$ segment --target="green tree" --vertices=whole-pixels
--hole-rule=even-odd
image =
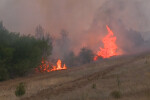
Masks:
[[[13,78],[17,76],[22,76],[27,75],[25,74],[33,68],[36,67],[40,64],[42,57],[44,57],[46,58],[51,55],[52,47],[52,43],[51,38],[41,38],[43,39],[36,38],[32,36],[28,35],[29,36],[23,35],[22,36],[18,33],[10,32],[3,26],[2,22],[0,22],[0,66],[0,81],[1,81],[5,80],[9,78]]]

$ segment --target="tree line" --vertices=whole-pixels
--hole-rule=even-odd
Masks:
[[[0,81],[6,80],[10,78],[14,78],[19,76],[23,76],[27,74],[30,70],[38,66],[41,61],[42,57],[46,58],[47,57],[51,54],[52,48],[52,44],[50,38],[44,38],[46,37],[40,38],[36,38],[32,36],[28,35],[29,36],[23,35],[18,34],[20,33],[10,32],[4,27],[2,22],[0,22]]]
[[[54,51],[57,51],[55,55],[60,55],[59,52],[60,51],[62,58],[62,59],[66,64],[69,67],[78,66],[84,64],[89,63],[93,61],[94,54],[93,51],[88,48],[85,47],[80,49],[80,52],[76,55],[75,56],[74,52],[69,49],[69,41],[68,34],[64,29],[61,33],[61,37],[62,39],[57,40],[51,37],[49,33],[46,33],[42,27],[40,25],[36,27],[35,34],[34,36],[28,35],[20,35],[20,33],[12,32],[11,32],[4,27],[2,22],[0,22],[0,81],[3,81],[12,78],[14,78],[27,75],[29,72],[33,72],[33,69],[38,66],[40,65],[42,58],[47,59],[49,58],[52,53],[54,53]],[[53,41],[57,41],[59,43],[55,43],[55,45],[53,45]],[[52,48],[56,47],[59,46],[56,50]]]

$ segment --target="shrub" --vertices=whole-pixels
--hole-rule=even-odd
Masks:
[[[111,91],[111,96],[114,98],[118,99],[121,98],[121,92],[119,91],[113,91],[112,93]]]
[[[96,89],[96,84],[94,84],[96,83],[92,84],[92,88],[95,89]]]
[[[8,79],[9,77],[7,70],[4,68],[0,68],[0,81],[3,81]]]
[[[116,79],[117,83],[118,89],[120,89],[121,83],[119,76],[118,74],[117,77],[117,81]]]
[[[148,62],[146,58],[145,64],[149,63]]]
[[[23,83],[19,83],[19,84],[16,89],[15,94],[16,96],[20,96],[24,95],[26,91],[25,90],[25,84]]]
[[[80,52],[79,53],[78,58],[81,64],[84,64],[89,63],[93,61],[94,53],[92,52],[93,51],[87,48],[82,48]]]

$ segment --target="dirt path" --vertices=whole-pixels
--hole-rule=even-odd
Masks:
[[[140,59],[136,57],[118,64],[111,66],[110,66],[107,68],[103,70],[93,73],[93,74],[82,77],[69,82],[63,83],[65,84],[60,84],[52,86],[47,89],[40,91],[36,94],[31,96],[31,97],[22,98],[21,100],[40,100],[48,98],[53,95],[57,95],[68,92],[72,91],[76,89],[81,88],[87,85],[100,78],[102,78],[109,73],[117,68],[122,66],[133,62],[137,60],[138,59]]]

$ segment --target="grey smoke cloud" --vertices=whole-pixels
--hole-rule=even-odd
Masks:
[[[105,25],[109,25],[114,32],[117,37],[117,42],[120,48],[124,49],[125,52],[131,52],[133,47],[143,47],[141,48],[147,47],[148,41],[145,45],[145,40],[149,41],[150,37],[150,9],[150,0],[0,0],[0,20],[3,20],[4,24],[9,30],[19,32],[23,34],[34,34],[35,28],[39,24],[44,27],[46,31],[57,36],[63,28],[69,32],[69,37],[71,41],[70,48],[74,49],[75,51],[79,51],[80,47],[87,46],[91,48],[95,51],[99,50],[99,46],[102,46],[101,40],[107,33],[107,29],[106,31]]]
[[[108,0],[98,9],[92,24],[90,30],[93,35],[98,35],[99,33],[103,33],[100,35],[104,35],[102,37],[107,34],[105,27],[105,25],[109,25],[114,32],[117,37],[117,42],[118,46],[122,49],[124,53],[133,53],[142,51],[148,49],[146,48],[150,48],[149,44],[146,40],[150,37],[150,33],[146,31],[149,31],[150,24],[149,22],[150,20],[148,16],[149,16],[149,12],[147,12],[150,2],[150,1],[146,0],[116,0],[112,1]],[[94,31],[95,33],[92,32]]]
[[[97,0],[51,0],[1,0],[0,3],[0,17],[4,22],[7,27],[12,30],[17,31],[24,33],[29,33],[33,32],[35,26],[40,24],[46,28],[46,30],[51,32],[56,33],[60,32],[60,30],[65,29],[71,32],[74,32],[74,34],[80,31],[86,30],[90,25],[90,24],[92,21],[93,16],[97,8],[101,5],[101,1]],[[25,28],[26,26],[26,30]]]

